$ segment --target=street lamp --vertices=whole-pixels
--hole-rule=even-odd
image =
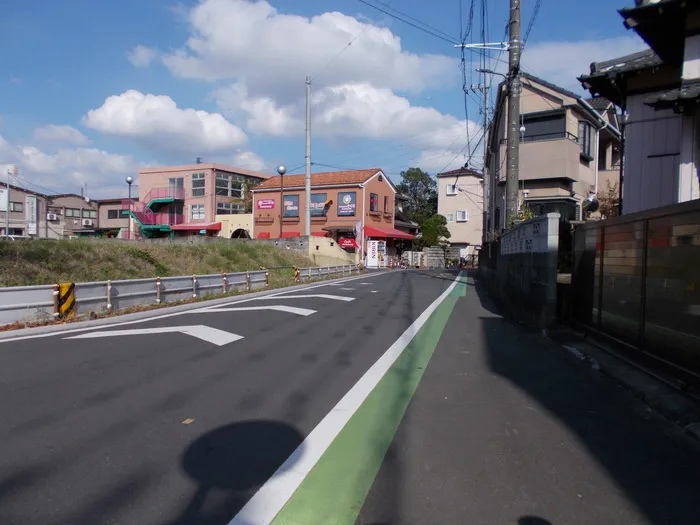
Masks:
[[[132,176],[128,176],[124,179],[128,185],[128,189],[129,211],[129,239],[131,240],[133,239],[132,218],[132,205],[131,190],[134,179]]]
[[[277,171],[280,176],[280,232],[279,237],[282,238],[283,228],[284,207],[283,190],[283,177],[286,172],[286,168],[284,165],[280,165],[277,167]]]

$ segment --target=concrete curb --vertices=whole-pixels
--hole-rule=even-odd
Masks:
[[[85,329],[96,328],[180,313],[202,308],[242,302],[282,292],[300,291],[313,287],[338,282],[349,281],[364,278],[370,278],[385,272],[373,272],[356,275],[348,276],[279,288],[241,294],[167,307],[163,307],[145,311],[107,317],[98,319],[79,321],[71,323],[57,324],[52,324],[41,326],[0,332],[0,341],[22,337],[26,337]]]

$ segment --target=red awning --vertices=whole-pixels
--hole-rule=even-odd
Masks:
[[[174,225],[170,226],[172,230],[181,231],[197,231],[201,230],[212,231],[219,231],[222,229],[220,221],[216,223],[189,223]]]
[[[271,236],[269,232],[260,232],[257,236],[258,239],[270,239]]]
[[[366,237],[382,238],[403,239],[411,240],[415,238],[414,236],[405,232],[400,231],[393,228],[378,228],[370,226],[364,226],[364,232]]]
[[[312,232],[312,236],[322,237],[326,237],[326,232],[322,231],[318,232]]]
[[[300,232],[284,232],[281,234],[281,238],[285,238],[298,237],[300,236]]]

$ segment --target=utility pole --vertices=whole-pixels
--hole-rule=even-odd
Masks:
[[[7,170],[6,204],[5,219],[5,238],[9,239],[10,212],[10,208],[11,204],[10,199],[10,189],[11,177],[13,168],[8,167]]]
[[[510,225],[511,221],[516,217],[518,208],[519,153],[520,101],[521,84],[519,73],[522,46],[521,37],[521,0],[510,0],[509,45],[509,77],[507,147],[506,194],[506,225]]]
[[[307,76],[305,80],[306,88],[306,127],[305,150],[305,236],[311,237],[311,150],[311,123],[310,100],[310,95],[311,77]]]
[[[491,178],[486,160],[489,147],[487,134],[489,123],[489,95],[490,89],[485,80],[483,93],[484,99],[484,110],[483,139],[484,157],[483,168],[484,194],[484,200],[483,204],[485,212],[484,214],[482,246],[488,239],[488,230],[493,228],[492,224],[494,211],[491,205],[491,195],[493,191]],[[486,74],[484,78],[486,81]]]

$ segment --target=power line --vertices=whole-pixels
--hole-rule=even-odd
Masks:
[[[531,18],[530,19],[523,41],[522,47],[524,48],[526,44],[531,31],[537,18],[540,8],[541,0],[536,0]]]
[[[426,23],[418,22],[431,29],[424,28],[388,11],[370,3],[366,0],[358,0],[358,1],[383,13],[406,24],[435,37],[455,45],[459,43],[453,37],[443,36],[437,33],[444,33],[429,26]],[[409,18],[407,15],[403,15]]]
[[[394,1],[392,0],[388,2],[384,2],[380,0],[371,0],[375,3],[383,6],[397,14],[423,26],[450,39],[454,39],[451,35],[426,23],[403,12],[389,5]],[[375,9],[377,8],[373,6]]]

